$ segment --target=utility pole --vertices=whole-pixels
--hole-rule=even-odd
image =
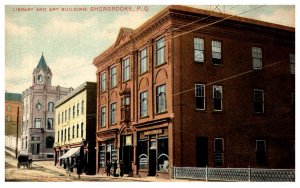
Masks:
[[[17,107],[17,118],[16,133],[17,133],[16,136],[16,144],[15,155],[17,159],[18,156],[18,131],[19,125],[18,127],[19,123],[19,107]]]

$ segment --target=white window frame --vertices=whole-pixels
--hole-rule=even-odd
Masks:
[[[147,51],[147,47],[146,47],[141,50],[140,51],[140,74],[142,74],[146,72],[147,72],[148,69],[147,64],[147,54],[148,56]]]
[[[165,63],[165,37],[162,37],[156,40],[156,42],[155,47],[156,45],[156,66],[157,66],[161,65]],[[159,60],[158,57],[158,53],[161,52],[161,56],[162,56]],[[162,46],[161,44],[162,42]]]
[[[156,87],[156,113],[163,113],[167,111],[167,104],[166,89],[166,84],[163,84]],[[164,109],[162,109],[160,108],[161,104],[160,100],[162,99],[159,97],[163,97],[163,96],[160,95],[164,95],[164,104]],[[158,92],[159,88],[164,88],[164,91],[162,91]]]
[[[127,57],[123,59],[122,64],[122,81],[125,82],[129,80],[130,80],[130,59],[131,58]]]
[[[116,117],[117,119],[117,113],[116,115],[117,109],[117,104],[118,103],[114,102],[110,104],[110,125],[115,125],[117,122]],[[114,108],[112,107],[115,106]]]
[[[41,128],[42,120],[41,118],[35,118],[34,124],[34,128]],[[37,125],[37,121],[38,123],[37,119],[38,121],[39,119],[39,123],[40,123],[38,127]]]
[[[100,108],[100,121],[101,119],[100,123],[101,128],[102,127],[106,127],[106,106],[104,106]]]
[[[223,86],[219,85],[213,85],[213,100],[218,99],[222,100],[221,101],[221,109],[215,109],[214,104],[213,106],[214,111],[222,111],[223,109]],[[218,96],[215,96],[215,90],[220,90],[221,96],[221,98],[218,98]],[[212,102],[214,103],[214,101]]]
[[[106,73],[104,72],[100,74],[100,84],[101,90],[100,88],[101,92],[105,92],[106,90]]]
[[[205,98],[205,84],[195,84],[195,97],[197,101],[197,97],[203,97],[203,102],[204,100],[203,108],[197,108],[197,107],[196,105],[196,110],[205,110],[206,103]],[[203,88],[201,89],[202,91],[200,94],[197,89],[198,86],[200,86]]]
[[[147,117],[148,115],[148,91],[144,91],[140,93],[140,117]]]
[[[204,55],[204,39],[199,37],[194,37],[194,61],[197,62],[203,63],[204,61],[205,56]],[[202,56],[199,60],[195,57],[197,57],[196,54],[197,53],[201,54],[199,55]],[[199,43],[197,42],[198,40],[199,42]]]
[[[111,82],[110,80],[111,84],[111,88],[113,88],[117,86],[117,71],[116,66],[112,66],[110,70],[111,74],[110,77],[111,75]]]
[[[222,43],[221,41],[213,40],[212,41],[212,59],[218,59],[222,60]]]
[[[262,70],[262,57],[263,55],[262,56],[263,51],[262,53],[262,48],[254,46],[252,48],[252,53],[253,65],[253,69],[256,70]]]
[[[265,101],[264,96],[264,90],[258,89],[254,89],[254,96],[253,100],[254,98],[254,103],[257,102],[261,102],[262,103],[263,111],[261,112],[256,112],[255,110],[255,113],[264,113],[265,111],[265,106],[264,108],[265,104],[264,106]],[[257,97],[256,92],[261,92],[262,94],[262,101],[257,100]]]

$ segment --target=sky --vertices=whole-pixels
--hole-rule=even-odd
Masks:
[[[136,11],[92,11],[91,8],[98,8],[101,6],[85,5],[74,6],[76,5],[60,6],[45,5],[37,6],[29,5],[25,6],[21,5],[5,5],[5,90],[9,92],[14,92],[21,93],[26,89],[32,85],[32,74],[33,70],[37,65],[43,52],[47,64],[52,71],[53,76],[52,81],[53,86],[59,85],[63,87],[71,87],[75,88],[86,81],[96,81],[96,68],[92,63],[93,59],[100,54],[115,42],[120,28],[127,27],[134,29],[138,27],[161,10],[167,5],[148,5],[139,7],[144,11],[138,10],[138,6],[132,5],[124,5],[130,6]],[[290,5],[286,6],[267,5],[263,7],[242,15],[241,16],[288,26],[295,27],[295,6]],[[257,5],[225,5],[225,12],[234,15],[258,7]],[[89,11],[61,11],[62,8],[87,8]],[[214,6],[204,5],[196,5],[195,7],[209,10],[215,8]],[[18,8],[33,8],[33,11],[18,11]],[[220,4],[219,9],[224,12],[224,6]],[[37,11],[36,8],[46,9],[46,11]],[[56,11],[50,11],[51,8]],[[58,12],[55,8],[59,8]]]

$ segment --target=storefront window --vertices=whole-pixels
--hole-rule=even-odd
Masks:
[[[104,168],[105,160],[105,145],[101,145],[99,148],[99,166],[100,168]]]
[[[137,147],[138,153],[138,159],[139,169],[148,169],[148,161],[147,148],[148,148],[147,144],[147,140],[139,140],[138,143]]]
[[[158,167],[159,171],[161,171],[168,172],[169,163],[168,150],[168,138],[158,138],[157,141],[158,160]]]

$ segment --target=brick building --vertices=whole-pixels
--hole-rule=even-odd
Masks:
[[[247,167],[280,168],[295,168],[295,119],[294,115],[295,71],[295,29],[288,27],[240,17],[227,18],[228,15],[182,6],[169,6],[136,29],[121,28],[115,43],[109,48],[94,59],[93,63],[97,68],[98,93],[97,98],[97,165],[99,172],[104,169],[106,161],[119,161],[124,167],[124,173],[142,176],[154,176],[169,177],[172,166],[203,167]]]
[[[23,111],[22,122],[22,128],[21,132],[22,136],[22,148],[20,152],[31,155],[34,160],[43,160],[48,159],[52,160],[54,156],[53,154],[54,134],[54,106],[55,102],[65,96],[74,89],[57,86],[52,86],[52,72],[46,63],[44,56],[42,55],[40,59],[38,64],[33,71],[32,78],[32,85],[28,88],[22,93],[22,107]]]
[[[55,153],[55,165],[62,166],[66,167],[66,163],[73,166],[76,160],[80,158],[84,165],[85,172],[88,174],[95,174],[95,136],[96,114],[96,83],[92,82],[85,82],[78,87],[73,91],[55,103],[55,126],[54,130],[55,134],[55,141],[54,145]]]
[[[22,95],[18,93],[15,93],[5,92],[5,145],[6,149],[9,149],[15,152],[19,150],[21,145],[20,139],[21,135],[22,109]]]

